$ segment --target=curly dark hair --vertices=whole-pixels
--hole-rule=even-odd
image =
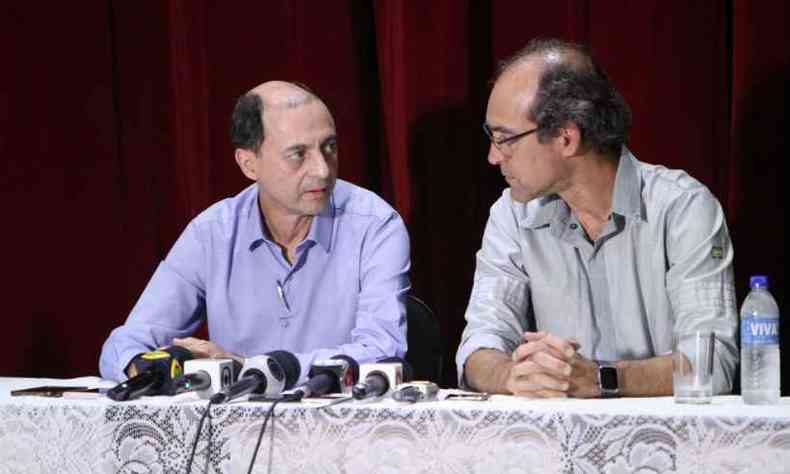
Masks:
[[[599,153],[619,155],[621,146],[627,143],[631,122],[631,111],[621,94],[615,88],[602,68],[595,61],[585,46],[554,39],[534,39],[524,48],[502,63],[498,71],[497,77],[524,60],[556,53],[560,59],[546,62],[540,76],[538,89],[528,112],[529,118],[538,125],[538,139],[542,142],[556,136],[563,125],[568,122],[574,123],[580,130],[583,144],[591,147]]]

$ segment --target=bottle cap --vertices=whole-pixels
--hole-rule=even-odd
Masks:
[[[761,288],[768,288],[768,277],[764,275],[755,275],[750,278],[750,289]]]

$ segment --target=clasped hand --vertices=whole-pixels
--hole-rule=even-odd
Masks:
[[[517,347],[512,356],[512,363],[506,383],[507,390],[515,395],[537,398],[564,398],[569,397],[588,398],[601,396],[598,384],[597,364],[583,357],[578,353],[579,343],[571,339],[564,339],[547,332],[526,332],[524,336],[525,342]]]

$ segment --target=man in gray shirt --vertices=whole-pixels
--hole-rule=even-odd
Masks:
[[[737,322],[732,266],[733,251],[721,205],[706,187],[684,172],[642,163],[625,147],[631,119],[628,106],[584,47],[555,40],[534,40],[502,65],[489,99],[484,128],[492,142],[487,160],[500,168],[510,187],[492,207],[477,261],[474,285],[466,315],[467,323],[457,355],[460,386],[481,391],[539,397],[659,396],[672,394],[672,332],[700,328],[716,331],[714,393],[729,393],[738,359],[735,337]]]

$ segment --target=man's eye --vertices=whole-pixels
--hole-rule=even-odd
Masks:
[[[286,158],[293,161],[300,161],[304,159],[306,155],[306,151],[304,150],[297,150],[291,152],[286,155]]]
[[[322,148],[323,148],[323,153],[326,155],[335,155],[337,152],[337,145],[336,141],[333,140],[324,144]]]

